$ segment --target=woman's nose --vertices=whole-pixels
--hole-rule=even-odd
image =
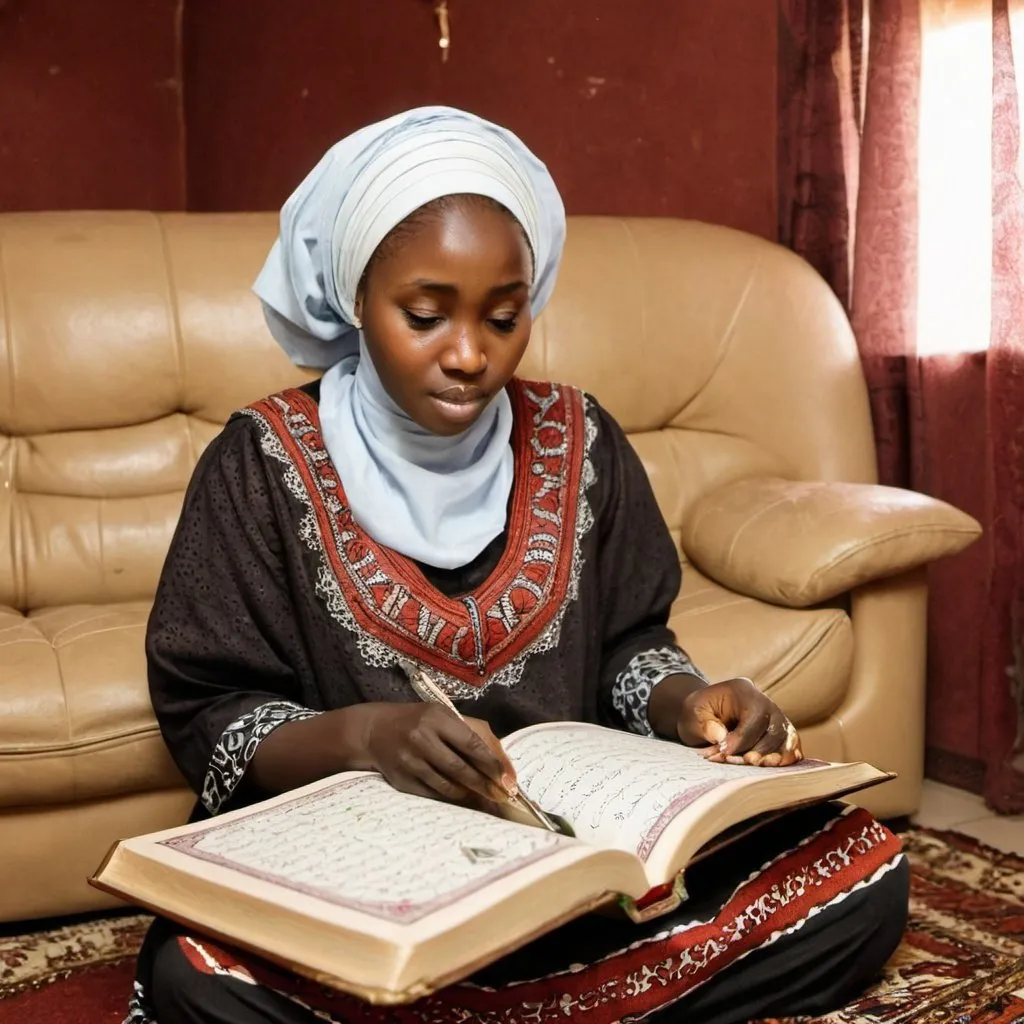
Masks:
[[[476,331],[470,328],[464,328],[459,330],[455,338],[442,355],[440,362],[442,369],[468,376],[477,376],[485,371],[487,364],[486,353]]]

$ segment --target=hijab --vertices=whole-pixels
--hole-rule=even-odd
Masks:
[[[339,474],[355,520],[375,540],[412,559],[441,568],[457,568],[471,561],[504,529],[513,476],[511,402],[503,389],[472,425],[456,437],[440,437],[422,428],[403,412],[384,389],[360,333],[355,311],[357,289],[372,255],[390,231],[421,206],[446,195],[473,194],[489,197],[504,206],[522,227],[534,256],[530,298],[534,317],[545,307],[553,289],[565,237],[565,215],[560,195],[547,169],[514,134],[471,114],[448,107],[421,107],[363,128],[334,145],[287,200],[280,214],[280,233],[254,286],[272,334],[295,364],[326,370],[320,385],[320,418],[324,444]]]

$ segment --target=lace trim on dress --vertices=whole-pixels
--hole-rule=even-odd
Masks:
[[[611,689],[613,707],[621,716],[629,731],[653,737],[654,733],[648,720],[647,709],[654,686],[670,675],[687,674],[695,676],[708,683],[707,678],[700,672],[682,649],[672,646],[668,646],[637,653],[616,678]]]
[[[214,748],[205,777],[201,801],[209,813],[215,816],[229,799],[240,782],[260,743],[278,727],[287,722],[307,719],[321,713],[309,709],[290,701],[281,700],[267,702],[237,718],[227,726]]]
[[[337,623],[354,634],[356,645],[366,665],[387,670],[403,660],[423,660],[450,700],[478,699],[491,686],[512,687],[520,681],[527,659],[557,647],[566,610],[578,599],[584,561],[583,541],[595,523],[587,493],[597,480],[591,455],[599,431],[587,395],[570,388],[517,382],[517,395],[531,411],[529,429],[530,473],[535,476],[532,515],[551,529],[529,534],[523,563],[510,577],[508,589],[492,607],[480,610],[490,624],[486,634],[521,634],[531,618],[517,607],[526,592],[541,605],[546,623],[532,638],[506,645],[506,657],[480,675],[472,659],[461,665],[461,655],[430,664],[430,651],[454,656],[468,640],[468,627],[452,633],[451,624],[424,608],[415,618],[417,649],[403,652],[398,627],[418,596],[411,593],[407,585],[385,573],[378,549],[362,542],[349,553],[355,534],[346,529],[334,536],[338,516],[347,512],[334,487],[327,487],[321,478],[328,468],[326,452],[320,450],[318,430],[290,391],[242,411],[258,423],[264,453],[282,465],[283,480],[290,493],[306,507],[297,532],[308,548],[319,555],[316,591]],[[578,409],[582,419],[577,486],[568,487],[572,455],[563,424],[552,411],[555,407],[564,410],[567,404]],[[534,580],[557,576],[547,549],[555,536],[566,549],[564,583],[547,591]],[[360,579],[358,592],[331,558],[333,550]],[[370,584],[386,596],[369,602],[364,593]],[[573,527],[565,531],[566,507],[572,508]],[[471,672],[445,671],[444,664],[475,669]],[[327,511],[327,529],[317,514],[318,506]],[[544,563],[544,571],[529,570],[531,562]],[[547,460],[559,468],[550,472]],[[357,553],[360,561],[349,565]]]

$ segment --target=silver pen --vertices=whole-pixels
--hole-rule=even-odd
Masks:
[[[443,706],[461,721],[465,722],[465,718],[450,699],[430,676],[421,666],[401,658],[399,664],[414,690],[421,700]],[[510,803],[526,811],[540,827],[552,832],[573,837],[574,832],[570,824],[559,816],[548,813],[531,800],[519,786],[515,785],[512,791],[504,787]]]

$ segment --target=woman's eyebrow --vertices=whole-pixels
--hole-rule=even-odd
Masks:
[[[492,288],[490,293],[493,295],[502,295],[511,293],[519,290],[528,288],[527,282],[520,280],[515,280]]]
[[[456,295],[459,290],[456,285],[429,279],[417,279],[409,283],[408,287],[450,295]],[[490,288],[489,295],[502,295],[511,293],[529,287],[524,280],[515,280]]]

